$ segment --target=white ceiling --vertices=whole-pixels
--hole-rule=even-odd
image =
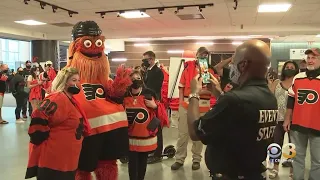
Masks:
[[[45,0],[48,2],[74,11],[78,11],[79,15],[74,15],[70,18],[67,12],[61,10],[53,14],[51,7],[46,6],[43,11],[38,3],[31,0],[28,6],[24,4],[23,0],[0,0],[0,35],[16,37],[33,39],[35,38],[69,40],[72,27],[63,28],[50,25],[36,26],[27,26],[14,23],[13,21],[31,19],[48,23],[58,23],[65,22],[74,24],[79,21],[88,20],[94,20],[100,25],[106,38],[110,39],[121,38],[134,38],[184,36],[199,36],[264,35],[281,36],[276,40],[281,41],[320,41],[315,35],[320,33],[320,20],[319,16],[320,8],[320,0],[239,0],[238,10],[233,9],[234,4],[232,0]],[[106,14],[103,20],[99,14],[95,14],[96,11],[113,10],[167,6],[194,4],[201,4],[203,3],[214,3],[214,7],[209,7],[203,10],[203,14],[206,20],[194,20],[184,21],[179,19],[174,13],[175,9],[169,9],[164,11],[162,15],[156,10],[151,10],[146,12],[152,18],[134,19],[126,19],[118,17],[116,13],[112,14]],[[288,2],[293,4],[290,10],[284,13],[257,13],[257,8],[259,4],[272,2]],[[178,13],[182,14],[188,14],[199,13],[197,7],[183,9]],[[240,28],[243,23],[243,29]]]

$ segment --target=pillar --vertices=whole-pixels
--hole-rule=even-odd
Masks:
[[[55,69],[58,69],[59,51],[59,44],[57,40],[32,40],[31,43],[32,53],[32,57],[38,57],[37,63],[38,62],[42,64],[41,62],[45,62],[49,60],[52,61],[53,65]]]

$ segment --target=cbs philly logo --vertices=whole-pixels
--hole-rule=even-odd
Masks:
[[[280,162],[281,158],[281,153],[285,159],[291,159],[296,156],[296,149],[295,151],[296,146],[292,143],[284,144],[282,149],[279,144],[275,143],[273,143],[269,145],[267,149],[267,153],[270,161]],[[285,150],[287,151],[282,151]]]

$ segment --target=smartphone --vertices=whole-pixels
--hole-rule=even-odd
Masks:
[[[204,58],[200,58],[198,59],[199,65],[199,70],[200,76],[201,76],[203,80],[203,84],[208,84],[210,83],[209,78],[210,80],[209,67],[208,60]]]

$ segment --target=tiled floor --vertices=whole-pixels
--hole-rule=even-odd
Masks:
[[[0,180],[23,180],[25,172],[28,155],[28,138],[27,131],[29,122],[22,124],[15,124],[14,119],[14,107],[5,107],[2,109],[3,117],[4,119],[9,121],[10,123],[6,125],[0,125]],[[145,180],[210,180],[209,176],[208,171],[203,161],[201,169],[202,170],[194,171],[191,170],[191,158],[192,157],[188,156],[184,167],[177,171],[173,172],[170,168],[171,165],[174,161],[174,159],[165,160],[161,163],[150,165],[148,167],[146,175]],[[171,144],[175,145],[177,137],[177,128],[164,129],[164,141],[165,145]],[[128,180],[127,165],[119,163],[119,180]],[[280,168],[280,175],[276,180],[288,180],[288,168]],[[13,100],[11,97],[7,96],[5,102],[8,105],[13,103],[8,102]],[[191,148],[191,142],[189,148],[189,153]],[[307,162],[310,163],[309,159]]]

